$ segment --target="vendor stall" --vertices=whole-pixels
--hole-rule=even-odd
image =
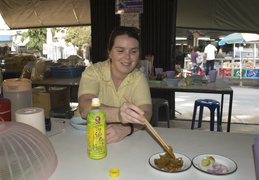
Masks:
[[[259,55],[258,51],[259,45],[259,35],[257,34],[245,33],[232,33],[224,38],[223,40],[219,41],[219,45],[232,44],[233,44],[233,52],[232,56],[227,56],[223,58],[217,59],[217,63],[219,72],[219,75],[233,77],[239,77],[240,79],[245,78],[258,78],[259,76]]]

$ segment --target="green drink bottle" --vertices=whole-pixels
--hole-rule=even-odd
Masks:
[[[87,118],[88,123],[87,124],[87,131],[88,151],[88,157],[92,159],[100,159],[105,158],[107,154],[106,137],[106,117],[104,113],[100,108],[100,102],[99,98],[93,98],[92,101],[92,110],[88,113]]]

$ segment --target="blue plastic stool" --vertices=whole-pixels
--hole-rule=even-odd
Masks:
[[[168,128],[170,128],[170,121],[169,108],[169,104],[168,100],[160,98],[152,98],[152,115],[150,123],[153,127],[157,127],[158,123],[159,115],[159,111],[160,107],[165,107],[165,116],[167,123]]]
[[[194,127],[196,116],[197,107],[200,106],[199,118],[198,123],[198,127],[199,129],[202,125],[202,123],[203,111],[204,107],[206,107],[210,109],[210,131],[214,131],[214,121],[215,111],[217,108],[217,131],[222,131],[221,124],[220,107],[220,103],[218,101],[211,99],[199,99],[195,101],[193,115],[191,129],[194,129]]]

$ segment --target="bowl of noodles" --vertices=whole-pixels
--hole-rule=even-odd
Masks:
[[[192,164],[190,158],[182,154],[178,153],[174,153],[175,158],[174,156],[173,158],[170,154],[164,152],[160,152],[153,155],[149,158],[149,162],[150,166],[157,170],[164,172],[170,173],[174,173],[181,172],[188,170],[191,166]]]

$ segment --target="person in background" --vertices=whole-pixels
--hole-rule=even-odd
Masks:
[[[176,64],[182,65],[180,66],[183,67],[184,67],[184,57],[185,57],[183,53],[180,51],[177,52],[176,60]]]
[[[224,50],[221,48],[218,50],[218,52],[216,56],[216,58],[225,58],[226,57],[226,53],[222,51]]]
[[[209,71],[210,70],[214,70],[215,55],[217,51],[217,49],[214,45],[213,46],[209,40],[207,43],[207,45],[204,50],[204,57],[206,60],[206,75],[208,75]]]
[[[192,47],[190,55],[191,57],[192,66],[193,70],[193,73],[196,73],[196,69],[198,61],[198,56],[197,49],[198,51],[197,47]]]
[[[127,136],[132,134],[133,132],[144,128],[144,120],[143,115],[149,122],[152,115],[152,107],[150,91],[148,83],[144,74],[136,67],[139,62],[141,49],[139,33],[138,28],[118,26],[112,32],[110,36],[107,49],[109,58],[105,61],[96,63],[86,68],[81,77],[78,93],[79,111],[82,118],[86,117],[91,108],[91,102],[93,98],[98,97],[101,101],[101,108],[106,115],[107,121],[107,143],[112,143],[119,142]],[[127,102],[124,96],[130,99],[131,102]]]

